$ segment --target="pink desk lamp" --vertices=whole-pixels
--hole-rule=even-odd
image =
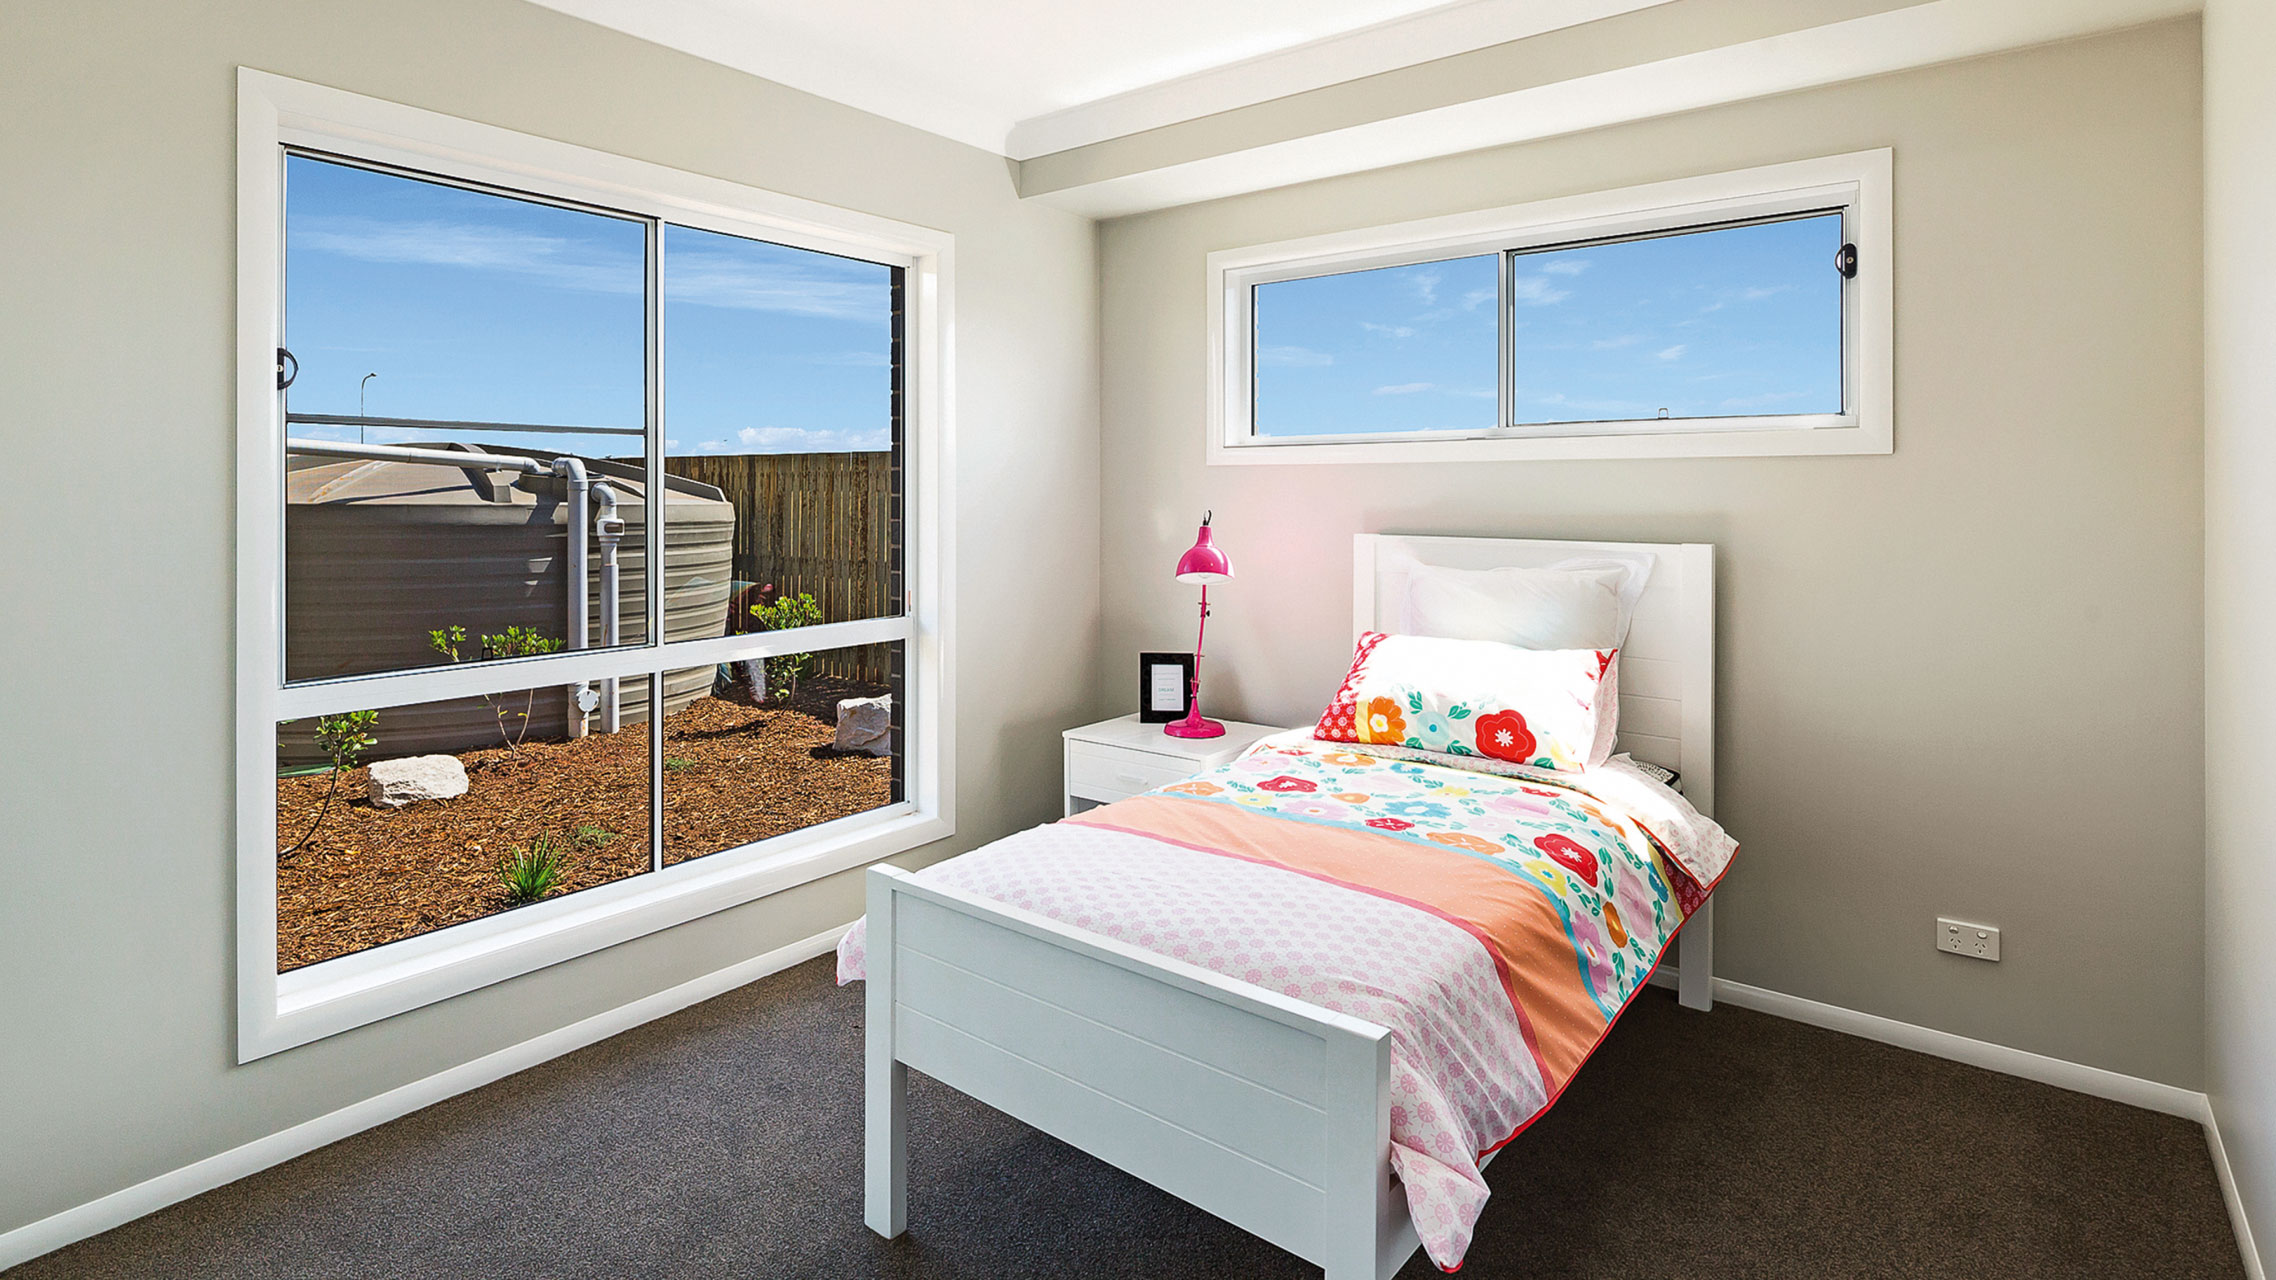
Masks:
[[[1177,581],[1201,585],[1200,623],[1197,633],[1194,674],[1189,692],[1189,710],[1185,718],[1164,725],[1164,734],[1182,738],[1210,738],[1225,734],[1224,724],[1202,717],[1199,704],[1201,650],[1208,615],[1207,589],[1210,584],[1228,582],[1234,575],[1229,558],[1212,543],[1211,513],[1207,513],[1199,529],[1197,543],[1180,558],[1175,573]]]

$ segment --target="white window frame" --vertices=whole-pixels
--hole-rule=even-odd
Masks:
[[[237,895],[238,1060],[248,1062],[953,835],[953,553],[950,511],[954,237],[945,233],[240,67],[238,100]],[[505,662],[288,684],[282,679],[283,405],[276,387],[276,349],[282,345],[283,153],[289,145],[903,267],[905,608],[901,616],[617,650],[587,650]],[[276,971],[275,724],[325,714],[889,641],[904,642],[904,800],[885,807],[278,975]]]
[[[1207,257],[1208,333],[1207,462],[1212,465],[1852,454],[1885,454],[1893,451],[1892,151],[1884,148],[1214,252]],[[1499,425],[1489,429],[1264,437],[1252,431],[1253,289],[1277,281],[1698,227],[1836,208],[1843,213],[1843,239],[1859,249],[1858,273],[1843,288],[1844,407],[1842,413],[1512,425],[1510,298],[1501,298],[1497,328]]]

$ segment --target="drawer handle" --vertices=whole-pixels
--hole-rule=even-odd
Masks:
[[[1117,781],[1126,786],[1143,789],[1146,781],[1144,777],[1137,775],[1118,775]]]

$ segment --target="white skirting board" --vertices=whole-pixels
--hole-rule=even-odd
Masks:
[[[1791,1020],[2199,1122],[2204,1126],[2216,1173],[2249,1279],[2268,1280],[2219,1132],[2218,1122],[2206,1094],[1740,983],[1719,977],[1713,983],[1713,999]],[[1650,978],[1651,985],[1676,989],[1681,971],[1665,965]]]
[[[850,922],[353,1104],[0,1235],[0,1271],[443,1100],[471,1090],[701,1002],[833,950]]]
[[[2232,1224],[2236,1233],[2245,1269],[2250,1280],[2268,1280],[2263,1260],[2257,1249],[2246,1211],[2235,1183],[2232,1168],[2220,1132],[2217,1115],[2208,1108],[2205,1124],[2213,1162]]]

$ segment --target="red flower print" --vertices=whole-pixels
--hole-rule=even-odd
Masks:
[[[1533,842],[1536,847],[1559,864],[1572,872],[1585,883],[1592,886],[1596,884],[1598,868],[1595,855],[1590,850],[1564,835],[1552,833],[1536,837]]]
[[[1256,784],[1260,790],[1285,793],[1289,792],[1308,793],[1316,791],[1316,784],[1309,780],[1283,775]]]
[[[1521,714],[1514,710],[1502,710],[1480,717],[1476,723],[1475,740],[1477,748],[1483,755],[1517,763],[1529,763],[1536,752],[1536,740]]]
[[[1365,825],[1372,828],[1393,832],[1409,830],[1414,824],[1402,819],[1387,817],[1381,817],[1367,820]]]

